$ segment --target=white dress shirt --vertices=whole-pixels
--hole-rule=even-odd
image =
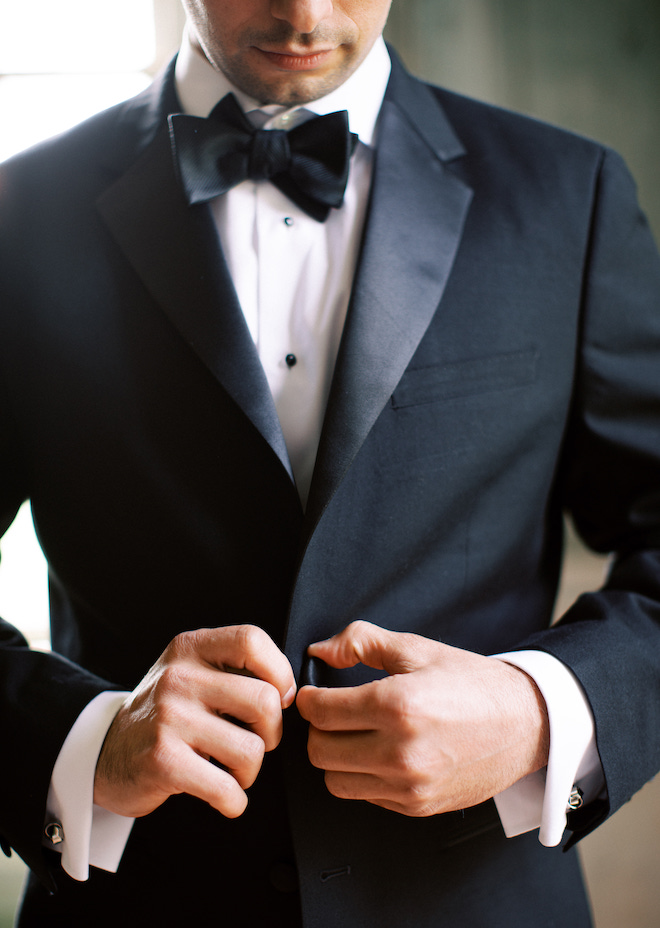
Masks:
[[[298,491],[304,504],[307,497],[336,356],[346,314],[366,211],[379,113],[390,71],[390,59],[381,38],[359,68],[345,83],[324,98],[297,108],[263,107],[230,84],[185,39],[176,66],[176,87],[184,113],[205,117],[226,93],[233,92],[251,121],[260,128],[291,128],[313,116],[347,109],[351,128],[360,139],[352,160],[344,204],[322,224],[310,218],[270,183],[246,181],[210,203],[236,292],[274,398]],[[540,841],[547,846],[559,844],[566,824],[566,802],[575,782],[585,791],[585,800],[596,797],[604,782],[594,738],[593,720],[586,698],[571,672],[556,659],[537,650],[497,656],[520,667],[535,679],[547,703],[550,723],[550,757],[548,768],[519,782],[494,799],[506,834],[511,836],[540,827]],[[61,822],[64,839],[58,846],[65,870],[75,879],[87,880],[89,864],[115,872],[134,821],[105,811],[92,804],[94,769],[107,729],[126,694],[103,693],[86,707],[65,741],[54,770],[48,800],[47,822]],[[286,356],[295,356],[295,364],[287,364]]]

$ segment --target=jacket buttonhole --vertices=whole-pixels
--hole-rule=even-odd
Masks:
[[[337,877],[350,875],[351,871],[351,867],[347,865],[343,867],[321,871],[320,876],[321,882],[327,882]]]

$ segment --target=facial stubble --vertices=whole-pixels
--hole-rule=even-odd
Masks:
[[[320,26],[310,34],[297,34],[286,23],[282,23],[268,31],[247,30],[239,36],[237,46],[244,51],[229,55],[224,49],[222,41],[211,33],[207,42],[202,45],[203,52],[212,65],[226,76],[233,84],[263,105],[274,104],[289,106],[300,105],[323,97],[341,85],[356,69],[368,52],[368,47],[359,57],[354,36],[347,34],[338,34]],[[314,70],[301,71],[273,70],[272,75],[264,76],[257,71],[249,59],[262,53],[258,50],[279,51],[289,48],[309,49],[311,55],[317,49],[332,48],[338,50],[341,56],[339,63],[326,72],[321,68],[317,74]]]

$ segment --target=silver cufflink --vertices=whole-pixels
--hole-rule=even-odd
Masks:
[[[56,822],[47,824],[44,830],[46,836],[53,846],[56,846],[64,841],[64,833],[61,824]]]
[[[567,812],[575,811],[581,808],[584,804],[583,791],[577,787],[574,786],[569,796],[567,804]]]

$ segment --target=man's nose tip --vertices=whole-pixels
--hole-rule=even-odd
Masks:
[[[284,20],[299,34],[309,34],[325,19],[333,13],[333,5],[332,0],[271,0],[271,13],[275,18]]]

